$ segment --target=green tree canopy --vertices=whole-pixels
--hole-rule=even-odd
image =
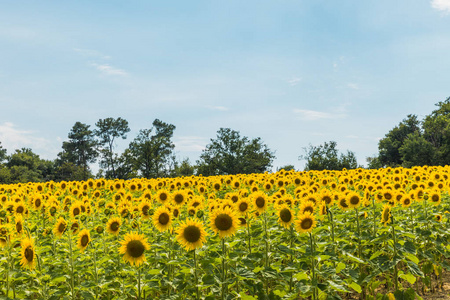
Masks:
[[[346,154],[339,154],[337,147],[336,149],[337,144],[335,141],[326,142],[322,145],[316,146],[308,145],[310,146],[304,149],[305,154],[298,157],[301,160],[306,160],[305,169],[306,171],[315,170],[341,170],[344,168],[353,169],[358,167],[356,157],[354,153],[348,150]]]
[[[197,162],[198,173],[207,176],[212,175],[261,173],[270,170],[273,161],[275,157],[273,152],[271,152],[267,145],[262,142],[261,138],[255,138],[251,140],[247,137],[241,137],[239,132],[228,128],[219,128],[216,139],[211,139],[211,141],[202,152],[200,158]]]

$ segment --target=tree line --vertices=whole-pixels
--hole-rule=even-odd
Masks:
[[[121,139],[126,139],[130,130],[128,121],[120,117],[116,118],[111,118],[99,119],[94,128],[87,124],[80,122],[75,123],[68,134],[68,140],[62,143],[62,149],[54,160],[43,160],[29,148],[16,149],[10,156],[0,144],[0,183],[7,183],[73,180],[86,180],[92,177],[114,179],[129,179],[137,177],[154,178],[196,175],[210,176],[211,175],[260,173],[271,170],[272,165],[275,155],[260,138],[251,139],[230,128],[219,128],[216,138],[212,138],[194,165],[186,158],[180,161],[175,156],[173,137],[175,126],[155,118],[150,129],[141,129],[136,136],[122,153],[118,153],[116,149],[116,142]],[[90,166],[98,161],[99,169],[98,174],[93,174]]]

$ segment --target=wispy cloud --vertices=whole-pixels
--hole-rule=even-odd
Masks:
[[[103,59],[111,59],[111,56],[102,54],[101,52],[94,50],[88,49],[74,48],[73,50],[78,53],[84,56],[91,57],[93,57]]]
[[[204,138],[205,137],[191,136],[186,136],[182,137],[179,137],[173,140],[177,151],[196,152],[200,152],[205,149],[206,144],[208,143],[208,139]]]
[[[359,85],[355,83],[348,83],[347,86],[348,87],[352,89],[358,90],[359,89]]]
[[[206,107],[212,110],[224,111],[228,111],[229,109],[229,108],[222,106],[208,106]]]
[[[431,2],[431,6],[435,9],[445,12],[446,14],[450,13],[450,0],[432,0]]]
[[[102,64],[92,63],[91,65],[94,67],[103,74],[109,76],[127,76],[128,74],[127,72],[121,69],[116,68],[108,64]]]
[[[302,78],[300,77],[293,77],[292,79],[288,80],[289,85],[291,86],[295,86],[299,84],[302,80]]]
[[[312,121],[324,119],[336,119],[345,118],[346,114],[342,112],[334,113],[310,110],[302,109],[293,109],[294,113],[300,116],[301,119],[309,121]]]
[[[38,150],[43,150],[42,152],[50,154],[56,154],[54,148],[49,141],[43,138],[36,137],[36,133],[30,130],[22,130],[17,128],[13,123],[9,122],[5,122],[2,124],[0,124],[0,140],[2,144],[2,147],[8,150],[8,152],[13,152],[14,150],[24,148],[22,147],[31,148],[33,151]]]

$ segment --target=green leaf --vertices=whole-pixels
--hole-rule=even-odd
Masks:
[[[336,274],[340,273],[344,268],[345,270],[346,265],[344,263],[340,262],[339,262],[336,267]]]
[[[355,262],[365,264],[365,262],[361,259],[347,252],[342,253],[351,260]]]
[[[308,280],[309,277],[308,276],[305,272],[300,272],[302,273],[297,273],[295,276],[295,278],[299,281],[304,280]]]
[[[160,273],[160,270],[158,269],[152,269],[144,272],[148,273],[146,274],[152,275],[156,275]]]
[[[343,286],[339,284],[336,283],[336,282],[329,280],[328,281],[328,282],[332,289],[336,291],[342,292],[349,293],[349,290],[348,290]]]
[[[361,293],[362,291],[362,289],[360,285],[355,282],[352,282],[352,283],[348,285],[350,287],[358,293]]]
[[[419,260],[415,255],[408,253],[403,254],[405,255],[405,257],[416,264],[419,264]]]
[[[400,274],[399,277],[403,279],[408,281],[410,284],[414,284],[416,281],[416,277],[411,274]]]
[[[240,295],[241,299],[246,300],[256,300],[259,299],[252,296],[248,295],[247,295],[243,292],[241,292]]]
[[[384,251],[380,250],[376,252],[370,257],[369,261],[370,260],[372,260],[376,258],[384,253]]]

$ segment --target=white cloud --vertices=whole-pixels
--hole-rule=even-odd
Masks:
[[[450,0],[432,0],[431,2],[431,6],[435,9],[442,11],[446,13],[450,13]]]
[[[352,89],[358,90],[359,88],[358,84],[354,83],[348,83],[347,86]]]
[[[103,74],[109,76],[127,76],[128,74],[126,71],[116,68],[108,64],[102,64],[92,63],[91,65],[94,67]]]
[[[343,118],[347,115],[343,113],[331,113],[318,111],[302,109],[293,109],[294,113],[300,115],[301,119],[311,121],[323,119],[336,119]]]
[[[99,52],[99,51],[88,49],[74,48],[73,50],[78,53],[84,56],[93,57],[103,59],[111,59],[111,56],[105,55]]]
[[[208,143],[208,139],[202,137],[194,136],[186,136],[182,137],[179,137],[175,139],[174,138],[175,149],[176,151],[195,152],[200,152],[205,149],[206,144]]]
[[[292,79],[288,80],[288,82],[290,85],[291,86],[295,86],[299,84],[301,82],[302,78],[300,77],[293,77]]]
[[[36,137],[34,132],[30,130],[22,130],[17,128],[13,123],[9,122],[5,122],[2,124],[0,124],[0,140],[3,148],[8,150],[8,153],[12,153],[14,150],[24,148],[31,148],[35,153],[39,152],[47,154],[43,156],[47,157],[48,156],[54,158],[52,155],[56,155],[56,151],[49,141],[43,138]]]
[[[208,106],[206,107],[212,110],[224,111],[228,111],[229,109],[227,107],[221,106]]]

